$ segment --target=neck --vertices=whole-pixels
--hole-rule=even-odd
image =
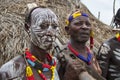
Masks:
[[[45,62],[47,51],[46,51],[42,49],[37,46],[35,46],[32,42],[31,44],[30,51],[32,55],[33,55],[39,60],[43,62]]]
[[[71,40],[71,43],[72,47],[80,53],[86,53],[86,42],[78,42]]]

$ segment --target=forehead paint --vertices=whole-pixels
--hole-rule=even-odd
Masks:
[[[43,21],[46,21],[52,23],[58,24],[57,16],[54,14],[55,13],[50,10],[51,9],[45,8],[38,8],[34,10],[31,14],[31,27],[32,25],[36,26],[40,25]]]

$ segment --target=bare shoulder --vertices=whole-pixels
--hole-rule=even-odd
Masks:
[[[1,66],[0,70],[1,72],[1,68],[3,71],[4,67],[6,68],[7,67],[11,68],[9,67],[13,67],[10,65],[16,66],[16,64],[19,68],[21,64],[22,65],[26,63],[25,62],[23,56],[19,55],[15,57]]]

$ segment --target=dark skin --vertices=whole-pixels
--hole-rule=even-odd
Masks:
[[[65,27],[67,33],[68,33],[69,36],[70,34],[70,42],[72,47],[80,54],[87,58],[88,56],[87,48],[86,47],[86,43],[89,39],[90,35],[91,25],[88,17],[83,16],[79,16],[81,17],[78,17],[72,20],[68,26],[66,26],[66,29]],[[64,56],[66,60],[66,64],[61,66],[61,70],[59,71],[62,71],[62,69],[63,67],[63,70],[64,71],[65,68],[65,72],[62,72],[59,72],[61,76],[61,79],[66,80],[95,80],[93,76],[90,76],[92,75],[88,72],[91,71],[92,71],[92,68],[94,72],[97,73],[95,68],[94,67],[93,60],[91,60],[91,63],[93,64],[89,65],[89,69],[87,71],[86,68],[87,66],[85,62],[84,62],[78,58],[72,59],[74,58],[69,57],[71,56],[69,55],[73,53],[69,51],[69,48],[68,50],[67,48],[66,53],[69,53],[64,55]],[[83,71],[81,70],[85,69],[85,71]],[[60,64],[65,64],[63,63],[62,63]],[[62,73],[64,74],[61,74]],[[75,75],[72,75],[73,74]]]
[[[69,25],[65,27],[66,31],[68,34],[69,36],[70,34],[70,42],[72,47],[80,54],[86,58],[88,57],[88,52],[86,46],[86,42],[89,40],[91,28],[92,28],[91,25],[89,18],[84,16],[80,16],[76,18],[71,21]],[[96,73],[101,73],[101,71],[97,63],[96,61],[95,63],[95,57],[93,54],[93,57],[91,61],[91,65],[89,67],[91,68],[89,68],[87,73],[87,71],[81,72],[82,73],[78,74],[79,76],[79,80],[94,80],[93,76],[95,77],[97,75],[92,74],[94,75],[91,74],[91,75],[88,73],[90,69],[91,70]],[[76,65],[73,65],[72,61],[70,61],[72,59],[69,59],[69,62],[68,63],[69,67],[67,67],[69,71],[70,70],[73,70],[73,73],[75,73],[74,71],[78,72],[76,71],[77,69],[75,68],[77,64],[78,67],[79,63],[81,65],[80,61],[81,61],[83,60],[78,59],[79,61],[75,61]],[[67,72],[65,73],[67,77],[68,78],[67,74],[70,75],[68,70],[68,73]],[[99,77],[99,74],[98,75]]]
[[[78,17],[72,20],[70,24],[67,28],[67,32],[70,36],[70,39],[72,47],[78,52],[80,53],[78,54],[80,54],[86,58],[88,57],[88,51],[87,53],[86,43],[89,39],[90,35],[90,32],[92,28],[89,18],[84,16],[79,16],[81,17]],[[101,75],[101,71],[98,66],[98,71]],[[95,65],[94,67],[96,68]]]
[[[87,17],[82,16],[78,17],[72,20],[69,26],[67,26],[66,30],[69,35],[70,35],[70,39],[72,47],[81,54],[85,57],[87,57],[86,43],[89,39],[90,35],[91,25],[88,17]]]

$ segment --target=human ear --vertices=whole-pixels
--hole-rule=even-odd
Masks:
[[[25,29],[28,30],[29,30],[30,26],[26,23],[25,24]]]
[[[67,33],[68,35],[70,33],[70,29],[69,26],[65,26],[65,30]]]
[[[24,26],[25,31],[28,33],[30,32],[29,29],[30,29],[30,25],[27,23],[25,23]]]

